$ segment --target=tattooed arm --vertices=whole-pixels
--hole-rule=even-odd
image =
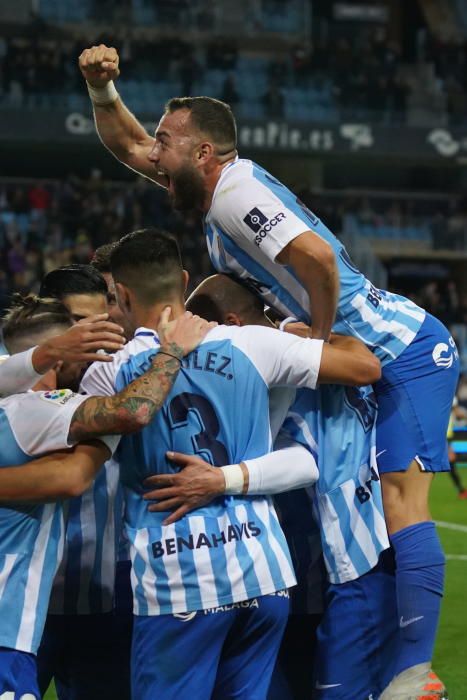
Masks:
[[[216,324],[209,323],[199,317],[187,312],[176,320],[169,323],[170,307],[167,307],[162,314],[160,323],[157,329],[161,345],[159,352],[154,357],[151,368],[143,375],[134,381],[118,394],[108,397],[91,397],[82,403],[75,412],[70,425],[69,436],[69,443],[86,440],[102,435],[117,434],[126,434],[138,431],[150,423],[154,415],[161,407],[172,387],[181,365],[181,358],[193,350]]]
[[[180,360],[158,352],[155,356],[151,368],[141,377],[131,383],[121,392],[111,397],[91,397],[80,405],[74,415],[70,426],[69,441],[73,443],[101,435],[110,434],[125,434],[135,432],[149,424],[155,414],[161,407],[174,382],[180,367]],[[184,355],[179,352],[180,358]],[[178,352],[174,347],[173,352]]]

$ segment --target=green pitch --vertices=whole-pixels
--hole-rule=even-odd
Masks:
[[[446,577],[446,588],[438,637],[433,666],[448,688],[450,700],[465,700],[467,696],[467,666],[465,662],[467,639],[467,500],[460,500],[447,473],[436,476],[432,492],[431,506],[434,520],[447,524],[438,528],[447,558]],[[45,696],[45,700],[56,700],[56,695],[52,687]],[[467,487],[467,468],[459,471]],[[453,529],[447,526],[449,524],[460,527],[460,529]]]

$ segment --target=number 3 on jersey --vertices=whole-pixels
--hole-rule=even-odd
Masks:
[[[229,463],[229,458],[226,448],[217,438],[220,428],[218,417],[211,403],[202,395],[185,392],[173,397],[169,407],[169,417],[172,431],[182,428],[187,429],[189,422],[189,411],[195,412],[200,429],[198,432],[191,436],[191,440],[194,452],[207,461],[216,466],[223,466]]]

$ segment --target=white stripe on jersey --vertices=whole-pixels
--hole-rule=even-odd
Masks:
[[[348,554],[347,549],[340,525],[339,516],[335,509],[329,496],[326,493],[318,498],[317,506],[321,523],[321,531],[324,535],[326,541],[323,545],[323,552],[326,561],[329,578],[332,583],[341,583],[356,579],[359,575]],[[334,568],[326,555],[329,548],[337,563],[337,567],[339,571],[339,579],[333,574]]]
[[[3,596],[4,590],[8,581],[8,579],[15,564],[18,558],[19,554],[2,554],[1,556],[5,558],[5,562],[3,567],[0,571],[0,601]]]
[[[202,603],[203,609],[219,606],[219,602],[214,572],[208,548],[192,549],[192,552],[199,593]],[[207,528],[204,516],[195,516],[190,519],[190,531],[193,535],[193,540],[196,541],[201,534],[205,533]],[[220,528],[225,527],[225,516],[216,519]],[[175,605],[174,612],[185,612],[187,609],[180,605]],[[197,583],[191,580],[192,584]],[[178,557],[176,562],[178,565]]]
[[[174,592],[177,592],[183,602],[182,603],[185,608],[186,604],[186,592],[184,588],[182,575],[180,566],[177,558],[165,551],[161,558],[163,564],[165,568],[169,590],[170,600],[173,607],[180,600],[175,597]],[[174,538],[174,541],[176,541],[177,536],[175,523],[164,527],[163,534],[164,539]]]
[[[270,500],[269,505],[266,512],[267,518],[266,522],[269,533],[271,548],[275,555],[279,565],[286,587],[289,587],[295,584],[295,574],[290,562],[285,555],[282,547],[281,546],[274,533],[274,527],[272,521],[274,519],[276,529],[279,524],[277,516]],[[257,510],[254,505],[254,509]]]
[[[28,572],[24,595],[24,606],[16,643],[17,650],[31,650],[36,625],[37,605],[39,597],[44,566],[51,529],[54,522],[54,517],[58,507],[56,504],[45,504],[43,510],[38,535],[35,544]],[[63,546],[63,522],[62,522],[60,539],[58,545],[57,567],[62,554]]]
[[[234,556],[226,556],[226,566],[228,579],[231,583],[232,589],[238,591],[239,595],[239,600],[246,600],[248,596],[242,574],[242,570],[238,556],[237,548],[235,550]],[[225,519],[223,515],[217,519],[219,528],[221,532],[225,529]]]
[[[425,319],[426,313],[422,310],[414,303],[409,300],[403,302],[398,300],[395,301],[387,299],[383,296],[379,303],[382,308],[403,314],[421,322]]]
[[[374,520],[374,527],[376,536],[379,542],[384,543],[388,542],[387,546],[389,546],[387,528],[384,516],[384,512],[382,502],[382,494],[380,484],[379,485],[378,491],[374,491],[373,496],[373,500],[374,506],[373,510]],[[370,467],[378,473],[376,454],[376,445],[372,444],[370,451]]]
[[[346,503],[349,510],[351,527],[352,533],[354,537],[365,556],[371,564],[371,568],[377,564],[379,554],[376,549],[369,529],[355,504],[355,482],[351,480],[341,486],[341,490],[343,494]]]
[[[245,539],[245,545],[247,550],[261,573],[260,585],[262,594],[273,589],[275,590],[274,581],[265,552],[260,542],[255,538]],[[260,522],[267,528],[268,523],[265,518],[267,511],[264,507],[264,501],[260,504],[253,501],[252,508]],[[243,504],[235,508],[236,516],[240,522],[248,522],[250,517],[247,510]],[[269,542],[274,552],[275,550],[271,529],[269,527]]]
[[[388,334],[390,333],[407,346],[411,343],[417,333],[401,323],[395,320],[387,321],[369,307],[366,302],[366,297],[361,294],[356,294],[354,298],[350,302],[353,308],[355,308],[361,316],[363,320],[371,325],[374,331],[383,334]],[[386,347],[386,352],[390,352]]]
[[[310,449],[314,451],[318,455],[318,445],[313,435],[312,434],[309,426],[305,419],[298,413],[291,410],[288,415],[292,419],[293,419],[297,426],[302,432],[304,437],[305,438]]]
[[[132,564],[132,572],[135,568],[135,561],[137,556],[144,562],[145,568],[140,582],[136,574],[132,578],[134,598],[134,614],[137,615],[143,614],[138,605],[138,598],[136,594],[136,588],[138,584],[141,585],[145,593],[145,601],[147,605],[149,615],[155,615],[160,613],[160,607],[156,595],[156,590],[157,578],[150,565],[148,552],[149,542],[149,531],[140,529],[136,532],[136,536],[130,547],[130,552]]]

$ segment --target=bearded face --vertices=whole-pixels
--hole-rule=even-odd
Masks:
[[[181,211],[186,211],[202,209],[204,201],[205,195],[203,179],[199,172],[193,165],[186,163],[173,172],[170,177],[170,185],[168,189],[169,198],[174,209]]]

